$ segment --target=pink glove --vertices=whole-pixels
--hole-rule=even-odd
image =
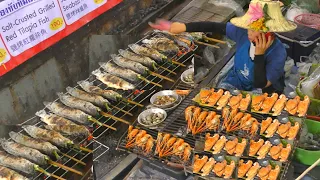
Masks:
[[[158,21],[157,19],[155,23],[148,22],[150,23],[148,23],[152,28],[164,31],[170,31],[171,27],[171,24],[173,24],[169,21],[163,19],[159,19]]]

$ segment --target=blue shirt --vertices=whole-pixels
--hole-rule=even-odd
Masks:
[[[249,54],[250,47],[251,43],[248,38],[247,30],[235,26],[228,22],[226,30],[226,34],[228,38],[236,42],[236,52],[234,62],[234,66],[232,70],[228,74],[224,82],[232,85],[240,90],[252,91],[254,87],[253,85],[254,79],[254,62],[251,58]],[[287,56],[285,48],[279,39],[276,38],[272,45],[268,49],[264,55],[266,63],[266,72],[267,80],[271,82],[273,87],[277,90],[283,91],[284,87],[284,83],[282,82],[282,78],[284,75],[284,67]]]

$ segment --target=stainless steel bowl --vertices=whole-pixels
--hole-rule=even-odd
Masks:
[[[171,90],[164,90],[159,92],[158,92],[151,97],[150,99],[150,103],[155,106],[159,108],[167,108],[172,106],[178,101],[179,95],[175,92]],[[171,96],[176,99],[175,100],[174,102],[163,105],[156,105],[154,102],[156,101],[157,97],[162,96],[167,96],[165,95],[170,96]]]
[[[152,109],[148,109],[139,114],[138,119],[138,123],[146,127],[152,127],[156,126],[160,124],[166,119],[167,115],[166,111],[162,109],[158,108],[150,108]],[[145,124],[143,123],[143,119],[144,119],[148,116],[154,113],[159,113],[163,114],[163,118],[158,122],[154,124],[150,125]]]
[[[187,70],[182,73],[181,77],[181,81],[187,84],[194,84],[194,82],[189,82],[185,81],[185,79],[188,75],[193,74],[194,74],[194,68],[191,68]]]

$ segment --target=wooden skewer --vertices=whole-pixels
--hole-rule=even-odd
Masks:
[[[98,120],[92,118],[88,119],[88,120],[97,124],[100,126],[103,126],[111,129],[115,131],[117,130],[117,129],[113,127],[100,122]]]
[[[171,82],[175,82],[175,81],[169,78],[154,72],[150,71],[150,74],[154,76],[159,77],[159,78],[167,80]]]
[[[133,114],[122,109],[118,107],[114,106],[110,104],[108,105],[115,109],[120,111],[130,116],[133,116]]]
[[[69,171],[77,174],[83,176],[83,173],[79,171],[64,165],[51,160],[47,160],[48,163],[52,165],[56,166]]]
[[[172,60],[170,62],[177,65],[184,67],[185,67],[187,66],[179,62]]]
[[[37,166],[36,168],[35,166],[35,170],[48,176],[53,177],[60,180],[67,180],[63,178],[50,173],[41,168],[42,167]]]
[[[147,82],[155,85],[161,88],[162,88],[162,85],[159,84],[152,81],[150,81],[147,79],[143,77],[139,76],[140,79]]]
[[[100,112],[101,115],[106,117],[111,118],[113,119],[124,123],[130,125],[131,123],[123,119],[117,117],[104,112]]]
[[[221,47],[214,45],[210,44],[198,41],[195,41],[196,43],[208,46],[215,48],[221,49],[219,48]]]
[[[178,75],[176,73],[170,70],[169,69],[162,66],[158,66],[161,68],[169,72],[170,73],[171,73],[175,75]]]
[[[131,100],[123,98],[123,101],[127,102],[131,104],[137,105],[138,106],[143,107],[145,106],[141,104]]]
[[[79,149],[86,152],[90,153],[94,152],[92,150],[84,147],[79,146]]]
[[[61,153],[62,155],[76,162],[85,166],[87,164],[85,163],[84,162],[77,159],[64,153]]]
[[[320,163],[320,158],[308,168],[295,180],[300,180],[301,179],[310,171],[316,166]]]
[[[219,39],[210,38],[206,36],[203,36],[204,39],[207,40],[219,43],[226,44],[226,41],[218,40]]]

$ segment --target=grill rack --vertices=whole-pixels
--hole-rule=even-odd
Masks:
[[[108,132],[110,132],[108,128],[100,126],[95,128],[92,132],[94,139],[88,142],[86,138],[79,141],[77,141],[81,144],[86,144],[85,147],[93,147],[93,142],[99,145],[93,149],[93,153],[99,149],[102,149],[101,153],[92,160],[95,161],[98,159],[109,150],[109,147],[98,141],[99,137],[100,137]],[[116,90],[116,91],[124,97],[128,98],[141,104],[144,101],[149,98],[152,94],[156,92],[157,87],[154,85],[141,81],[135,86],[139,87],[143,87],[140,89],[148,89],[148,93],[143,92],[131,98],[134,94],[134,92],[129,92]],[[190,59],[190,55],[199,47],[195,45],[194,49],[180,56],[174,55],[173,57],[169,57],[170,59],[174,59],[179,62],[184,64],[186,62]],[[61,177],[65,176],[69,171],[49,165],[49,166],[45,168],[46,171],[56,175],[58,175],[54,173],[59,173]],[[39,118],[35,116],[20,124],[23,125],[31,124],[40,127],[44,124],[38,119]],[[91,82],[103,89],[111,89],[99,81],[91,74],[86,80]],[[127,112],[133,111],[138,108],[137,105],[131,105],[129,106],[123,102],[118,102],[112,105],[118,107],[120,106],[122,110],[127,107],[131,107]],[[101,122],[113,126],[118,122],[110,118],[102,117],[96,118]],[[178,65],[172,66],[169,62],[165,62],[160,65],[175,72],[180,66]],[[150,75],[149,74],[146,78],[151,81],[158,83],[162,82],[164,80]],[[73,157],[78,157],[80,154],[71,149],[64,152]],[[115,110],[112,108],[114,116],[119,115],[121,119],[126,115],[119,110]],[[71,163],[74,165],[69,165],[69,167],[74,168],[78,163],[69,159],[65,162],[61,164],[65,165]],[[155,37],[154,33],[149,33],[144,37],[134,44],[140,43],[144,39],[151,37]],[[161,69],[158,73],[162,75],[169,76],[171,73],[165,70]],[[33,179],[50,179],[50,177],[41,178],[42,173],[38,173],[38,175]],[[82,161],[88,160],[89,156],[88,152],[86,155],[81,158],[77,158]],[[179,79],[173,84],[176,84],[181,80]],[[71,139],[76,142],[78,139],[76,138]],[[20,130],[19,133],[27,134],[22,132],[24,130]],[[44,108],[47,112],[51,112],[48,109]],[[93,122],[90,127],[95,127]],[[79,85],[78,85],[73,88],[79,88]],[[100,67],[98,68],[103,71],[105,71]],[[60,99],[56,99],[54,102],[58,101]]]

